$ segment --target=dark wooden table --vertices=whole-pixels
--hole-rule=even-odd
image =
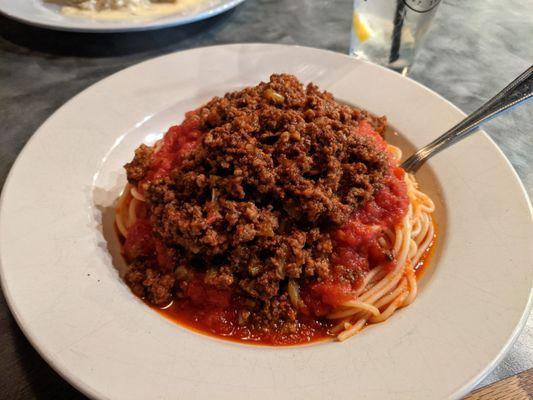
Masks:
[[[352,0],[248,0],[236,9],[207,21],[159,31],[125,34],[80,34],[55,32],[31,27],[0,17],[0,189],[11,166],[23,146],[38,127],[60,106],[86,87],[108,75],[140,61],[159,55],[194,47],[233,42],[268,42],[307,45],[347,53],[349,42]],[[440,5],[436,18],[411,73],[412,77],[443,95],[469,113],[533,62],[533,3],[529,0],[473,0],[467,1],[449,0]],[[80,399],[84,398],[45,363],[24,337],[7,308],[4,297],[0,295],[0,399]],[[533,189],[533,150],[531,109],[522,108],[487,126],[486,130],[500,146],[517,170],[531,196]],[[485,385],[533,367],[533,322],[531,318],[508,355],[480,385]]]

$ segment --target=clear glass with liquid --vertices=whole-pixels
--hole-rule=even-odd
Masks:
[[[417,48],[428,29],[437,9],[440,0],[354,0],[354,9],[352,23],[350,54],[388,67],[405,75],[413,61]]]

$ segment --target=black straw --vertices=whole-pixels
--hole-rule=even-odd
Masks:
[[[403,0],[397,0],[397,4],[394,19],[394,26],[392,36],[392,41],[389,59],[389,63],[393,63],[395,61],[399,59],[399,53],[401,41],[401,33],[403,25],[404,19],[404,14],[405,4]]]

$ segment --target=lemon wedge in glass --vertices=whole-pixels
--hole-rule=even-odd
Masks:
[[[365,18],[356,12],[354,12],[352,21],[353,25],[353,29],[360,42],[364,42],[369,39],[372,35],[371,31]]]

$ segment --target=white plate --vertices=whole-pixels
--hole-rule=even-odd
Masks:
[[[43,0],[0,0],[0,12],[14,19],[33,25],[46,28],[69,31],[86,32],[110,32],[143,31],[187,24],[212,17],[235,7],[245,0],[206,0],[202,3],[181,12],[156,17],[119,20],[99,20],[61,14],[60,6],[48,3]]]
[[[522,327],[528,310],[533,272],[533,225],[527,196],[510,164],[486,134],[479,133],[437,156],[417,175],[423,187],[436,201],[440,240],[430,269],[423,278],[418,299],[384,323],[368,329],[347,342],[284,348],[258,347],[222,341],[197,334],[168,321],[139,301],[118,277],[118,253],[112,226],[112,205],[126,181],[122,165],[132,158],[133,150],[142,142],[153,142],[169,125],[182,121],[183,114],[216,95],[268,79],[269,74],[282,71],[295,74],[304,82],[312,81],[335,94],[336,98],[388,116],[390,123],[405,136],[402,147],[421,146],[463,118],[463,113],[439,96],[415,82],[380,67],[331,52],[293,46],[249,44],[202,48],[168,55],[126,69],[92,86],[63,106],[35,133],[12,169],[2,194],[0,235],[1,275],[4,292],[17,322],[47,362],[76,387],[91,397],[106,399],[296,399],[357,398],[432,399],[458,397],[473,387],[502,357]]]

